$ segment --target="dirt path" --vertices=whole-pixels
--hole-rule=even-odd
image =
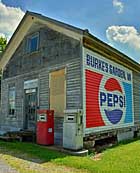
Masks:
[[[0,173],[18,173],[15,169],[10,167],[5,161],[0,158]]]
[[[43,161],[37,158],[32,157],[27,154],[23,153],[23,154],[16,152],[18,153],[16,153],[11,150],[6,150],[5,148],[1,148],[0,146],[0,173],[87,173],[87,171],[83,170],[81,170],[74,168],[62,165],[58,165],[54,163],[48,162],[41,162]],[[13,168],[12,169],[9,165],[12,165]],[[15,166],[16,169],[14,169]],[[17,170],[19,171],[16,171]]]

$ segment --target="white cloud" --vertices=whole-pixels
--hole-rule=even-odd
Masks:
[[[121,1],[117,0],[113,0],[113,5],[117,10],[117,11],[119,14],[123,12],[124,8],[124,5]]]
[[[0,32],[0,37],[5,37],[5,34],[1,33]]]
[[[2,3],[1,0],[0,1],[0,35],[5,36],[9,39],[17,27],[22,18],[24,14],[24,12],[19,8],[13,7],[9,7]]]
[[[108,40],[113,44],[114,43],[119,43],[124,44],[132,48],[133,49],[137,50],[135,51],[140,51],[140,32],[139,34],[135,27],[131,26],[110,26],[106,31],[106,35]]]

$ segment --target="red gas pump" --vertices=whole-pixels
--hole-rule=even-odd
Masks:
[[[37,133],[36,131],[37,137],[37,144],[48,145],[53,145],[54,143],[54,111],[52,110],[38,110],[37,113],[38,118],[37,121]]]

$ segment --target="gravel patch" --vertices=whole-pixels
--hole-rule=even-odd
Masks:
[[[10,167],[7,163],[0,158],[0,173],[19,173],[19,172],[15,170],[16,169]]]

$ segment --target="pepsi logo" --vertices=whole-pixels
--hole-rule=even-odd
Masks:
[[[117,79],[113,78],[108,78],[104,77],[100,85],[99,99],[100,103],[100,109],[102,116],[104,120],[104,122],[114,124],[114,125],[120,122],[122,118],[126,108],[125,96],[123,87]]]

